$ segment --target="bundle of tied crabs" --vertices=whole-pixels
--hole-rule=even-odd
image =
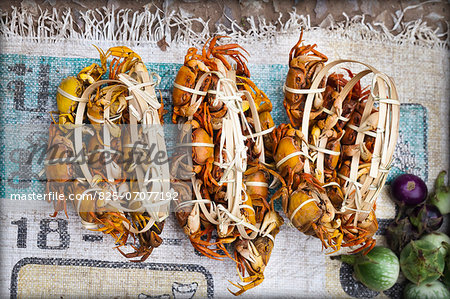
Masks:
[[[284,87],[285,95],[284,104],[290,123],[276,126],[271,116],[272,104],[266,95],[251,81],[246,62],[247,51],[237,44],[218,44],[224,37],[218,36],[206,42],[202,49],[190,48],[174,81],[172,122],[179,125],[180,132],[170,171],[171,186],[180,196],[174,201],[176,218],[195,249],[202,254],[213,259],[230,258],[236,262],[239,276],[244,284],[233,284],[238,290],[233,295],[239,295],[261,283],[274,245],[275,238],[284,221],[274,207],[274,202],[281,198],[282,208],[289,222],[303,233],[319,238],[323,247],[331,253],[337,252],[342,247],[350,247],[355,252],[369,252],[375,244],[373,237],[378,228],[374,204],[368,213],[357,213],[355,193],[346,182],[350,169],[350,159],[357,150],[360,154],[358,180],[363,180],[368,173],[374,149],[374,137],[367,133],[360,145],[355,143],[357,130],[364,126],[368,131],[377,127],[378,112],[374,109],[363,123],[361,117],[369,93],[358,82],[343,100],[338,94],[353,75],[350,70],[331,74],[322,80],[310,113],[308,135],[302,134],[303,113],[308,89],[327,61],[327,57],[316,50],[316,45],[303,45],[302,36],[289,53],[289,69]],[[95,64],[82,70],[77,77],[71,77],[60,84],[58,97],[59,125],[51,128],[49,146],[55,146],[63,156],[74,155],[75,149],[68,139],[65,125],[76,123],[76,117],[81,118],[81,123],[102,124],[114,133],[114,124],[128,124],[134,114],[134,123],[143,122],[150,107],[153,122],[160,123],[163,115],[162,102],[155,96],[152,76],[144,75],[147,71],[139,56],[127,47],[117,47],[101,53],[101,66]],[[114,237],[119,250],[127,257],[142,257],[139,261],[144,261],[162,241],[160,234],[168,211],[156,211],[138,201],[127,201],[104,210],[105,202],[98,200],[93,202],[75,201],[75,205],[85,227],[100,230]],[[85,193],[96,189],[126,192],[154,186],[156,180],[139,181],[139,167],[132,163],[123,170],[108,174],[102,165],[89,165],[92,177],[67,183],[76,171],[71,164],[47,165],[48,188],[62,192]],[[110,146],[125,156],[136,155],[127,145],[132,141],[132,134],[111,133]],[[87,149],[89,155],[101,155],[98,151],[88,151],[98,143],[103,144],[100,134],[107,129],[98,127]],[[138,242],[133,253],[125,254],[119,247],[124,246],[130,236]],[[316,148],[325,148],[322,170],[315,167],[318,157]],[[109,80],[100,80],[107,70],[107,57],[114,56],[109,68]],[[150,100],[137,101],[136,91],[150,94]],[[80,205],[95,205],[87,212],[82,212]],[[87,106],[86,113],[78,107],[82,102]],[[140,172],[148,174],[149,167],[144,165]],[[306,144],[310,147],[308,153],[301,149]],[[56,211],[67,208],[58,204]],[[269,187],[275,189],[270,198]]]

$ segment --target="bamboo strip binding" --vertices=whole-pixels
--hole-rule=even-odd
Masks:
[[[229,226],[235,226],[243,238],[248,239],[254,239],[263,232],[260,230],[261,222],[256,226],[251,224],[242,216],[240,211],[243,207],[242,195],[245,193],[243,178],[244,173],[247,168],[247,147],[240,143],[244,141],[248,138],[255,138],[255,143],[261,154],[259,158],[260,162],[265,163],[265,156],[262,129],[254,100],[247,90],[241,91],[237,89],[236,82],[236,75],[234,70],[226,71],[226,75],[217,71],[211,71],[203,74],[199,79],[194,90],[178,85],[175,86],[193,94],[190,104],[191,109],[187,117],[187,121],[192,121],[194,113],[196,112],[203,101],[203,97],[208,93],[216,95],[216,101],[223,101],[230,111],[225,115],[222,126],[223,130],[222,137],[224,146],[223,148],[229,156],[227,160],[220,163],[220,167],[227,169],[226,163],[233,162],[225,173],[220,182],[227,184],[227,193],[226,195],[228,206],[216,205],[212,200],[203,198],[200,193],[201,180],[192,175],[191,180],[195,199],[185,201],[177,207],[176,211],[187,205],[198,205],[205,216],[212,224],[217,225],[225,232],[227,231]],[[242,96],[248,101],[255,127],[255,131],[248,136],[242,134],[241,122],[245,124],[246,120],[242,117],[243,109],[236,104],[242,101]],[[215,90],[210,90],[204,93],[198,90],[207,76],[217,76],[219,80]],[[214,144],[192,143],[181,142],[185,146],[209,146],[214,147]],[[214,208],[209,211],[205,204],[211,204]],[[246,227],[253,231],[249,234],[245,231]],[[274,239],[269,233],[267,237]],[[243,150],[243,155],[239,153]],[[221,151],[219,157],[222,157]]]
[[[154,130],[147,130],[144,136],[138,137],[137,125],[141,124],[145,126],[156,125],[160,125],[158,110],[161,106],[156,97],[154,86],[158,84],[153,79],[148,73],[142,62],[138,62],[133,69],[130,74],[119,74],[119,80],[101,80],[96,82],[91,85],[84,91],[76,110],[75,125],[79,125],[74,129],[75,137],[75,141],[74,146],[76,155],[83,154],[83,149],[82,126],[87,102],[92,93],[99,87],[106,84],[115,84],[113,88],[122,87],[128,89],[130,94],[128,108],[134,107],[134,113],[130,112],[130,126],[131,140],[133,144],[144,137],[143,141],[147,144],[156,140],[158,149],[166,152],[164,137],[158,132],[155,137]],[[164,165],[158,166],[156,172],[152,171],[151,167],[140,165],[136,165],[135,170],[140,192],[147,194],[145,200],[139,201],[138,208],[126,208],[120,204],[110,200],[106,205],[112,209],[116,209],[122,212],[138,212],[142,213],[147,212],[151,218],[141,230],[137,230],[126,221],[122,221],[122,224],[131,232],[135,234],[147,232],[156,222],[163,222],[169,215],[170,200],[160,201],[156,199],[152,199],[148,196],[149,192],[155,192],[166,194],[170,188],[170,182],[162,180],[165,177],[169,177],[169,172],[168,165]],[[103,122],[103,138],[105,151],[111,151],[110,143],[111,137],[111,133],[114,127],[120,130],[110,119],[110,107],[106,106],[102,120],[97,120]],[[78,179],[87,181],[92,188],[96,188],[97,182],[94,178],[85,160],[79,166],[84,176]],[[110,162],[105,165],[108,181],[112,183],[115,179],[112,175],[112,166]],[[99,225],[80,219],[85,228],[97,229]],[[152,177],[153,179],[150,189],[145,182],[145,177]],[[135,206],[133,202],[138,202],[138,195],[128,203],[128,207]],[[135,87],[143,83],[147,83],[143,90]],[[135,77],[140,81],[131,80],[131,73],[135,73]],[[79,203],[76,207],[78,215],[80,213],[80,207]]]
[[[373,74],[369,97],[362,115],[360,127],[366,122],[375,103],[378,103],[378,125],[375,131],[368,131],[375,134],[375,145],[370,167],[370,171],[363,181],[358,176],[360,157],[360,151],[356,152],[351,161],[350,178],[345,178],[346,184],[342,187],[346,197],[339,213],[356,212],[355,220],[362,221],[367,217],[374,205],[377,197],[385,183],[392,163],[395,147],[398,137],[400,104],[397,91],[393,79],[369,65],[355,60],[337,60],[327,64],[315,77],[310,88],[304,91],[314,91],[308,93],[303,114],[302,125],[302,132],[305,136],[309,136],[309,128],[310,114],[314,98],[320,95],[319,84],[331,68],[343,63],[359,63],[367,68],[354,76],[339,93],[339,100],[343,101],[354,86],[360,79],[368,75]],[[317,152],[316,170],[323,172],[324,166],[323,158],[326,142],[319,142],[319,148],[315,149],[306,141],[302,146],[302,151],[305,156],[310,156]],[[356,140],[355,144],[359,144],[363,140],[365,132],[359,131]],[[305,159],[304,173],[311,173],[310,161]],[[348,119],[343,119],[338,109],[338,118],[347,123]],[[323,177],[316,173],[316,177],[324,184]],[[356,210],[350,207],[356,205]]]
[[[70,192],[74,197],[73,204],[83,226],[88,229],[101,231],[112,236],[120,253],[129,258],[141,258],[133,261],[145,261],[154,249],[163,242],[160,236],[166,219],[169,215],[170,202],[174,193],[170,185],[169,165],[165,163],[155,164],[150,145],[167,155],[164,134],[161,127],[163,106],[156,95],[155,88],[160,82],[160,77],[154,73],[149,74],[140,56],[127,47],[114,47],[105,52],[98,48],[101,65],[95,63],[81,70],[76,77],[71,76],[63,80],[58,88],[57,101],[59,119],[50,130],[49,149],[54,147],[68,157],[75,158],[68,161],[52,159],[46,161],[47,177],[54,178],[64,171],[64,184],[60,184],[62,178],[47,181],[47,190],[57,189],[67,197]],[[119,247],[126,245],[129,236],[133,236],[137,247],[132,245],[135,251],[125,254]],[[55,214],[63,208],[67,215],[66,200],[62,203],[55,203]],[[108,69],[109,64],[109,79],[102,80]],[[122,130],[120,125],[130,125]],[[88,131],[92,138],[85,138]],[[106,62],[109,57],[113,58],[111,62]],[[91,124],[93,128],[84,125]]]

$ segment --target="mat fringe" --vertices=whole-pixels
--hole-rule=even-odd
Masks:
[[[449,31],[442,33],[438,33],[438,29],[433,29],[420,19],[408,22],[402,20],[405,11],[416,6],[406,7],[397,17],[393,16],[395,25],[391,30],[384,23],[366,23],[364,15],[358,15],[350,18],[344,13],[346,20],[341,22],[334,21],[330,14],[319,26],[311,26],[309,15],[299,15],[295,9],[289,13],[289,19],[285,22],[281,21],[282,13],[275,23],[267,22],[264,17],[247,17],[250,29],[245,29],[234,20],[230,20],[231,26],[227,27],[222,24],[218,25],[216,32],[209,32],[209,21],[201,18],[186,17],[174,11],[167,13],[155,6],[146,6],[143,11],[134,11],[130,9],[113,9],[103,8],[84,11],[73,11],[69,8],[60,10],[54,9],[50,11],[39,8],[39,12],[36,16],[31,12],[18,7],[13,7],[9,13],[0,10],[1,19],[0,24],[0,34],[2,41],[49,42],[73,41],[78,43],[109,42],[125,43],[131,46],[146,44],[152,44],[156,47],[158,41],[165,39],[169,46],[180,43],[192,45],[202,45],[206,39],[215,34],[225,34],[229,36],[235,41],[244,39],[248,43],[256,42],[275,43],[282,36],[297,33],[302,28],[307,31],[312,30],[325,29],[331,34],[339,37],[357,41],[366,40],[397,44],[412,44],[430,48],[448,48],[450,42],[449,37]],[[151,7],[157,8],[155,12],[151,12]]]

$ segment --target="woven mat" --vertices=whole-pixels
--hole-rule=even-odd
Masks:
[[[69,208],[69,219],[62,214],[51,219],[52,205],[43,201],[10,201],[11,194],[44,193],[44,185],[36,178],[43,166],[34,159],[27,159],[35,141],[51,121],[49,111],[56,110],[55,92],[61,79],[78,73],[81,68],[96,61],[97,54],[90,41],[76,42],[68,40],[51,41],[45,40],[36,41],[21,37],[4,39],[0,56],[0,123],[1,177],[0,190],[1,206],[0,223],[2,230],[0,247],[2,264],[0,276],[0,295],[16,297],[91,297],[112,296],[136,298],[159,298],[222,297],[228,295],[229,280],[238,282],[235,265],[231,260],[215,261],[197,254],[171,216],[163,231],[164,244],[156,249],[145,263],[130,263],[114,249],[112,239],[99,233],[83,229],[73,209]],[[429,188],[440,169],[449,169],[449,87],[447,83],[449,71],[449,54],[446,48],[394,42],[339,34],[335,31],[317,29],[306,32],[304,39],[309,43],[318,43],[318,49],[331,59],[350,58],[366,62],[393,77],[396,82],[401,102],[400,135],[389,180],[401,172],[416,173],[428,182]],[[321,244],[317,239],[305,236],[289,225],[284,225],[279,234],[262,284],[241,297],[281,296],[288,297],[399,297],[401,287],[397,285],[383,293],[371,291],[353,280],[350,267],[332,260],[321,251]],[[273,114],[276,124],[288,122],[282,103],[282,87],[287,71],[288,52],[298,39],[298,32],[288,32],[270,41],[236,38],[250,53],[249,66],[254,82],[268,95],[274,106]],[[142,56],[148,68],[163,77],[160,89],[170,112],[172,83],[190,42],[172,43],[166,52],[161,51],[154,43],[130,44],[104,40],[94,43],[106,50],[109,46],[128,45]],[[395,214],[395,209],[388,197],[386,186],[376,204],[380,227],[376,237],[382,245],[385,228]]]

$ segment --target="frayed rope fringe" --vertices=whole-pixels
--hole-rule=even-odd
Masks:
[[[15,41],[19,40],[37,42],[51,42],[74,41],[78,43],[107,42],[120,42],[132,45],[149,44],[155,44],[164,38],[170,47],[173,44],[184,43],[192,45],[202,45],[206,39],[215,34],[226,34],[236,41],[275,43],[280,36],[298,33],[302,29],[309,30],[326,29],[331,35],[357,41],[366,40],[397,44],[412,44],[432,48],[449,48],[449,31],[439,34],[437,29],[433,29],[420,19],[415,21],[407,22],[402,21],[403,12],[411,7],[406,8],[395,21],[394,30],[390,30],[382,23],[366,23],[363,15],[350,18],[344,13],[346,20],[342,22],[335,22],[330,14],[318,27],[311,27],[309,16],[299,15],[295,9],[291,12],[289,20],[285,22],[281,22],[281,15],[275,23],[268,22],[262,17],[252,17],[246,18],[250,28],[246,30],[235,21],[230,19],[231,24],[228,28],[222,24],[218,25],[215,33],[210,33],[208,21],[198,18],[187,18],[175,12],[167,14],[159,8],[153,13],[146,6],[144,11],[133,11],[129,9],[114,9],[102,8],[81,12],[68,9],[60,10],[54,9],[50,12],[40,8],[38,16],[20,8],[13,7],[10,13],[0,11],[0,36],[5,41]]]

